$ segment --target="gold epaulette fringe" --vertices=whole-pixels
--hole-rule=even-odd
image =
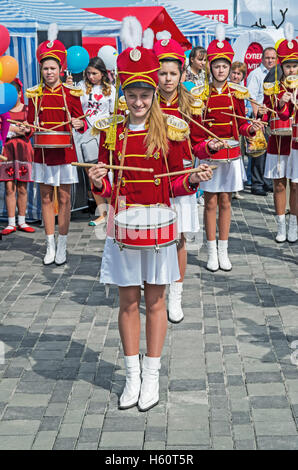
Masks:
[[[271,83],[265,82],[263,85],[263,89],[264,95],[268,96],[272,96],[274,94],[278,94],[280,91],[279,85],[276,86],[275,83]]]
[[[205,107],[204,102],[200,99],[196,99],[194,103],[190,106],[190,110],[192,115],[197,115],[201,116]]]
[[[246,99],[250,98],[250,94],[248,89],[245,87],[241,85],[234,83],[230,83],[229,81],[228,86],[231,90],[236,99]]]
[[[175,116],[171,115],[167,115],[167,135],[170,140],[175,141],[183,141],[189,137],[190,131],[187,122]]]
[[[41,83],[33,87],[26,90],[25,94],[27,98],[33,98],[37,97],[42,96],[43,88]]]
[[[84,91],[79,87],[76,87],[72,85],[69,85],[65,83],[63,83],[63,86],[68,89],[70,90],[70,94],[73,96],[79,97],[84,95]]]

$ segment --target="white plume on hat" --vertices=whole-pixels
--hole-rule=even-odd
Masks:
[[[215,36],[216,34],[216,39],[222,42],[225,40],[225,28],[223,24],[224,23],[219,23],[216,25]]]
[[[56,23],[52,23],[49,25],[48,34],[47,36],[49,41],[53,41],[57,39],[59,30],[58,28],[58,24]]]
[[[152,29],[150,28],[148,28],[144,31],[143,36],[143,47],[148,48],[146,49],[151,49],[153,48],[154,40],[154,33]]]
[[[161,32],[156,33],[156,39],[158,40],[171,39],[171,33],[169,31],[165,30],[163,31],[159,31]]]
[[[284,31],[286,40],[288,41],[292,41],[294,38],[294,27],[292,23],[288,22],[287,22],[284,27]]]
[[[122,43],[123,49],[130,48],[128,47],[134,48],[142,45],[142,27],[140,23],[136,17],[132,16],[128,16],[123,19],[120,34],[120,38]]]

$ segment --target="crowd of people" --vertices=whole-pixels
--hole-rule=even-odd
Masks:
[[[274,191],[274,201],[278,226],[276,242],[297,241],[298,177],[298,147],[296,101],[298,62],[298,42],[290,37],[280,41],[276,49],[271,47],[264,50],[261,65],[248,76],[246,89],[244,82],[247,72],[245,64],[233,61],[234,50],[219,27],[217,38],[206,48],[194,47],[187,63],[183,48],[172,38],[160,39],[150,46],[140,46],[142,38],[131,38],[130,31],[139,31],[138,25],[130,24],[137,19],[124,18],[121,38],[124,47],[117,60],[117,80],[113,84],[103,61],[98,58],[92,58],[84,74],[84,79],[75,87],[70,76],[64,84],[60,78],[66,54],[65,47],[58,41],[45,41],[39,48],[41,83],[27,90],[28,106],[24,104],[21,83],[17,80],[18,101],[9,114],[13,121],[7,128],[7,116],[2,116],[3,154],[8,161],[0,163],[0,180],[5,181],[8,224],[2,231],[2,235],[9,235],[18,229],[28,232],[35,230],[25,223],[27,181],[39,183],[46,238],[46,251],[43,261],[44,265],[61,265],[67,262],[67,240],[71,210],[70,203],[71,185],[78,182],[76,163],[93,164],[87,171],[91,192],[100,212],[91,225],[106,224],[106,238],[101,267],[101,283],[119,286],[119,330],[123,347],[126,372],[126,383],[118,407],[125,410],[137,404],[140,411],[145,411],[158,404],[160,362],[168,321],[179,324],[184,318],[182,306],[183,282],[187,265],[186,236],[200,231],[196,196],[200,188],[204,195],[204,218],[208,258],[206,268],[211,272],[232,270],[228,252],[232,196],[240,198],[246,181],[254,195],[266,196],[267,191]],[[152,207],[167,223],[147,227],[145,240],[138,244],[129,233],[129,220],[141,220],[139,226],[155,214]],[[147,350],[141,365],[139,355],[140,331],[140,316],[139,307],[143,287],[146,307],[146,330]],[[290,211],[288,235],[286,231],[286,184],[290,180]],[[157,232],[164,225],[174,232],[165,243]],[[55,190],[58,201],[58,235],[56,243],[54,202]],[[259,148],[255,143],[260,132],[267,146]],[[278,59],[280,64],[281,75],[270,74],[270,70],[276,70]],[[124,242],[121,228],[127,222]],[[244,155],[248,155],[248,166],[244,166]],[[18,226],[15,221],[16,205],[18,210]],[[166,285],[170,290],[166,306]],[[119,99],[120,84],[124,96]]]

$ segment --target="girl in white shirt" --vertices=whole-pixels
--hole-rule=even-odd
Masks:
[[[89,163],[97,163],[98,159],[98,148],[100,135],[92,135],[91,130],[95,122],[101,118],[112,114],[114,110],[115,96],[115,87],[111,84],[105,64],[99,57],[93,57],[90,61],[88,66],[84,73],[84,79],[77,85],[84,91],[84,95],[80,97],[84,114],[88,113],[86,120],[88,127],[87,131],[81,135],[76,137],[75,142],[78,161]],[[107,214],[104,208],[104,199],[99,195],[92,193],[98,209],[99,217],[93,221],[89,222],[89,225],[97,225],[103,223]]]

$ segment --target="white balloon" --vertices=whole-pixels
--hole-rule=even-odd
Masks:
[[[109,45],[104,45],[106,46],[101,47],[98,53],[98,57],[102,59],[106,66],[107,70],[116,70],[116,63],[118,54],[117,50],[113,47]]]

